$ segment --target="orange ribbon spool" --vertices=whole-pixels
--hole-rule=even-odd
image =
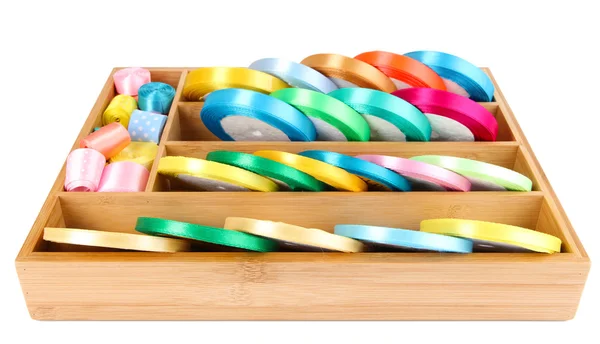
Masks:
[[[417,87],[432,88],[447,91],[442,78],[434,71],[426,65],[415,59],[402,55],[380,51],[372,51],[359,54],[354,58],[375,67],[388,77],[399,81],[411,87]],[[397,85],[398,89],[405,88]]]
[[[341,79],[351,83],[359,87],[374,89],[390,93],[397,89],[394,83],[383,73],[368,63],[352,58],[341,55],[333,54],[317,54],[308,57],[301,61],[301,63],[310,67],[330,78]]]

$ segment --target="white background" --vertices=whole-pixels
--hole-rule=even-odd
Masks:
[[[600,250],[598,220],[598,130],[600,126],[598,103],[600,54],[597,35],[600,30],[595,1],[541,2],[480,1],[307,1],[128,1],[83,1],[70,3],[55,1],[2,1],[0,8],[1,45],[0,104],[2,151],[0,188],[2,240],[0,274],[0,343],[16,343],[11,335],[26,341],[72,343],[163,343],[175,340],[257,342],[377,342],[484,342],[488,343],[577,341],[588,344],[597,333],[599,300],[597,272],[592,269],[575,320],[564,322],[374,322],[359,323],[323,322],[300,323],[292,322],[157,322],[39,322],[29,319],[14,268],[14,260],[72,144],[113,66],[201,66],[224,65],[245,66],[262,57],[281,57],[298,61],[313,53],[333,52],[353,56],[363,51],[384,50],[400,53],[427,49],[444,51],[462,56],[476,64],[491,67],[494,74],[593,261]]]

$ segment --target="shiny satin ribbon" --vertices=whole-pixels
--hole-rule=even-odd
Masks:
[[[139,88],[143,85],[151,82],[151,73],[146,69],[135,67],[121,69],[114,73],[113,78],[115,88],[118,94],[121,94],[133,96],[137,96]]]
[[[532,191],[532,180],[521,174],[506,168],[488,163],[468,159],[449,156],[428,155],[423,156],[412,157],[411,160],[418,161],[441,167],[459,174],[469,179],[472,185],[472,191],[501,191],[505,190],[516,191]]]
[[[154,252],[167,252],[171,253],[176,252],[189,251],[190,247],[190,243],[184,240],[168,238],[163,238],[146,235],[113,232],[92,230],[67,228],[57,228],[45,227],[43,237],[47,241],[65,244],[99,247],[127,250]]]
[[[139,89],[138,99],[139,109],[145,111],[153,112],[161,114],[168,114],[174,98],[176,91],[171,85],[160,82],[151,82],[141,86]]]
[[[328,77],[339,87],[358,87],[369,88],[383,91],[388,93],[396,90],[394,83],[384,74],[376,68],[362,61],[341,55],[333,54],[318,54],[307,57],[301,63],[314,69]]]
[[[316,137],[316,131],[312,122],[301,112],[292,106],[280,100],[258,92],[242,89],[223,89],[211,93],[206,99],[200,114],[201,119],[205,126],[216,136],[224,141],[314,141]]]
[[[257,70],[274,76],[284,81],[292,87],[307,89],[323,93],[328,93],[338,88],[334,83],[325,76],[317,71],[307,66],[298,63],[277,58],[266,58],[253,62],[249,67],[249,69]]]
[[[320,141],[369,141],[370,132],[369,125],[363,117],[349,106],[338,100],[322,93],[304,89],[299,89],[290,88],[277,91],[270,95],[293,106],[311,119],[316,129],[317,136],[316,139]]]
[[[392,80],[398,89],[414,87],[419,87],[432,88],[442,90],[447,90],[444,82],[438,74],[426,65],[414,59],[409,57],[388,52],[378,51],[373,51],[360,54],[354,57],[377,68]]]
[[[209,153],[206,157],[207,160],[238,167],[271,179],[278,185],[281,191],[287,190],[298,191],[322,191],[327,190],[328,186],[310,175],[291,167],[275,161],[250,154],[230,151],[215,151]]]
[[[132,141],[128,132],[120,123],[113,122],[90,134],[80,141],[80,148],[91,148],[103,154],[107,160],[109,159],[117,154],[125,148]]]
[[[246,68],[234,67],[213,67],[211,68],[199,68],[188,73],[184,86],[183,95],[187,100],[196,101],[202,100],[208,94],[219,89],[235,88],[251,90],[265,94],[269,94],[280,89],[289,87],[289,85],[280,79],[264,72]]]
[[[256,151],[254,155],[260,156],[269,159],[279,162],[297,169],[312,176],[321,181],[339,190],[352,191],[354,192],[367,191],[367,184],[360,178],[342,169],[326,163],[299,155],[285,152],[269,150]]]
[[[374,155],[359,155],[355,157],[383,166],[403,176],[411,182],[412,191],[470,191],[471,187],[470,181],[460,175],[443,168],[422,162],[392,156]]]
[[[182,174],[235,185],[251,190],[269,192],[278,190],[278,185],[269,179],[252,172],[236,167],[211,161],[193,158],[168,156],[160,159],[157,173],[171,177],[177,177]]]
[[[137,103],[135,99],[131,96],[127,95],[116,95],[111,101],[106,109],[103,113],[102,120],[102,124],[105,125],[115,122],[118,122],[127,128],[129,123],[132,112],[137,109]]]
[[[143,142],[148,142],[158,144],[167,121],[168,117],[164,115],[146,111],[134,110],[132,114],[130,124],[128,127],[128,131],[132,141]]]
[[[66,173],[64,187],[65,190],[71,192],[93,192],[97,190],[99,185],[103,170],[104,170],[106,161],[104,155],[94,149],[80,148],[81,149],[76,149],[69,154],[66,165]]]
[[[151,235],[164,236],[169,236],[194,240],[211,244],[259,252],[267,252],[276,251],[278,247],[277,243],[271,240],[245,233],[214,227],[205,226],[158,218],[144,217],[138,217],[135,229],[140,232]]]
[[[470,130],[477,141],[495,141],[497,136],[498,126],[496,118],[486,109],[476,102],[464,97],[449,92],[432,89],[422,88],[412,88],[393,92],[392,95],[401,98],[417,107],[424,113],[446,117],[460,123]],[[441,129],[432,126],[433,131],[440,131]]]
[[[446,81],[446,89],[451,92],[467,96],[475,101],[484,102],[488,102],[492,101],[494,92],[494,86],[490,78],[480,68],[461,58],[447,53],[432,51],[415,51],[403,55],[417,60],[428,66],[444,79],[452,81],[449,85]],[[457,84],[460,88],[458,88],[451,83]],[[468,94],[463,94],[463,89]]]
[[[417,250],[454,253],[471,253],[473,248],[473,243],[469,240],[443,235],[403,229],[383,227],[346,224],[348,225],[335,225],[335,234],[351,238],[376,246],[400,249]]]
[[[124,161],[130,161],[141,165],[150,170],[158,151],[158,145],[150,142],[132,142],[120,152],[116,155],[109,159],[109,163],[114,163]]]
[[[225,229],[243,232],[279,241],[282,245],[295,250],[305,250],[349,252],[359,252],[363,250],[363,244],[356,240],[326,232],[320,229],[306,228],[285,223],[237,217],[228,217],[225,221]]]
[[[500,252],[531,251],[545,253],[557,253],[561,251],[561,240],[554,236],[544,233],[520,227],[490,222],[472,220],[456,219],[433,219],[421,221],[420,230],[424,232],[442,234],[471,239],[474,243],[474,251],[488,251]]]
[[[137,163],[125,161],[108,164],[104,169],[97,192],[140,192],[144,191],[149,177],[149,171],[143,166]]]
[[[343,169],[352,174],[359,176],[365,181],[368,186],[369,190],[376,191],[411,191],[410,183],[402,176],[386,168],[371,162],[361,159],[333,152],[314,150],[310,150],[299,153],[299,155],[318,160]]]
[[[427,118],[421,111],[411,104],[387,93],[375,90],[356,88],[345,88],[330,93],[329,96],[333,97],[345,103],[363,116],[370,127],[370,140],[375,141],[429,141],[431,130],[431,126]]]

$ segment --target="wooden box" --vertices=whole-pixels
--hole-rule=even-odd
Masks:
[[[425,154],[447,154],[479,160],[511,168],[529,177],[533,182],[533,192],[477,192],[463,193],[439,192],[353,193],[347,192],[299,193],[164,192],[167,184],[157,172],[158,158],[154,163],[145,193],[68,193],[63,191],[65,168],[60,173],[16,260],[16,267],[31,318],[43,320],[240,320],[244,319],[347,320],[567,320],[575,315],[590,266],[590,261],[498,86],[493,102],[483,104],[499,120],[498,142],[453,143],[331,142],[284,143],[221,142],[206,129],[198,117],[203,102],[187,102],[180,97],[189,68],[150,68],[153,80],[171,84],[177,91],[160,144],[158,156],[179,155],[203,158],[210,151],[221,149],[250,152],[262,149],[276,149],[294,152],[310,149],[324,149],[350,154],[370,153],[408,157]],[[52,244],[42,240],[43,227],[67,227],[132,232],[138,216],[153,216],[213,226],[223,226],[226,216],[241,216],[280,221],[332,231],[336,223],[356,223],[418,229],[422,219],[445,217],[485,220],[526,227],[558,236],[563,242],[561,254],[476,253],[467,255],[431,253],[268,253],[198,252],[167,254],[113,251]],[[73,147],[101,122],[101,114],[115,94],[111,73]]]

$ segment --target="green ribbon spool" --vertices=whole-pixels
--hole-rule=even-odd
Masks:
[[[322,93],[306,89],[294,88],[287,88],[271,93],[271,96],[281,100],[293,106],[311,119],[317,130],[317,141],[344,141],[340,133],[349,141],[369,141],[370,133],[370,128],[366,120],[358,113],[341,101]]]
[[[159,236],[168,236],[194,240],[218,245],[231,247],[260,252],[271,252],[277,250],[278,245],[275,241],[245,233],[221,228],[211,227],[158,218],[144,217],[139,217],[137,221],[135,229],[139,232],[150,235]]]
[[[327,185],[308,174],[294,168],[272,160],[250,154],[230,151],[215,151],[209,153],[206,158],[208,160],[238,167],[272,179],[275,183],[279,185],[280,190],[290,189],[294,191],[324,191],[328,189]]]

